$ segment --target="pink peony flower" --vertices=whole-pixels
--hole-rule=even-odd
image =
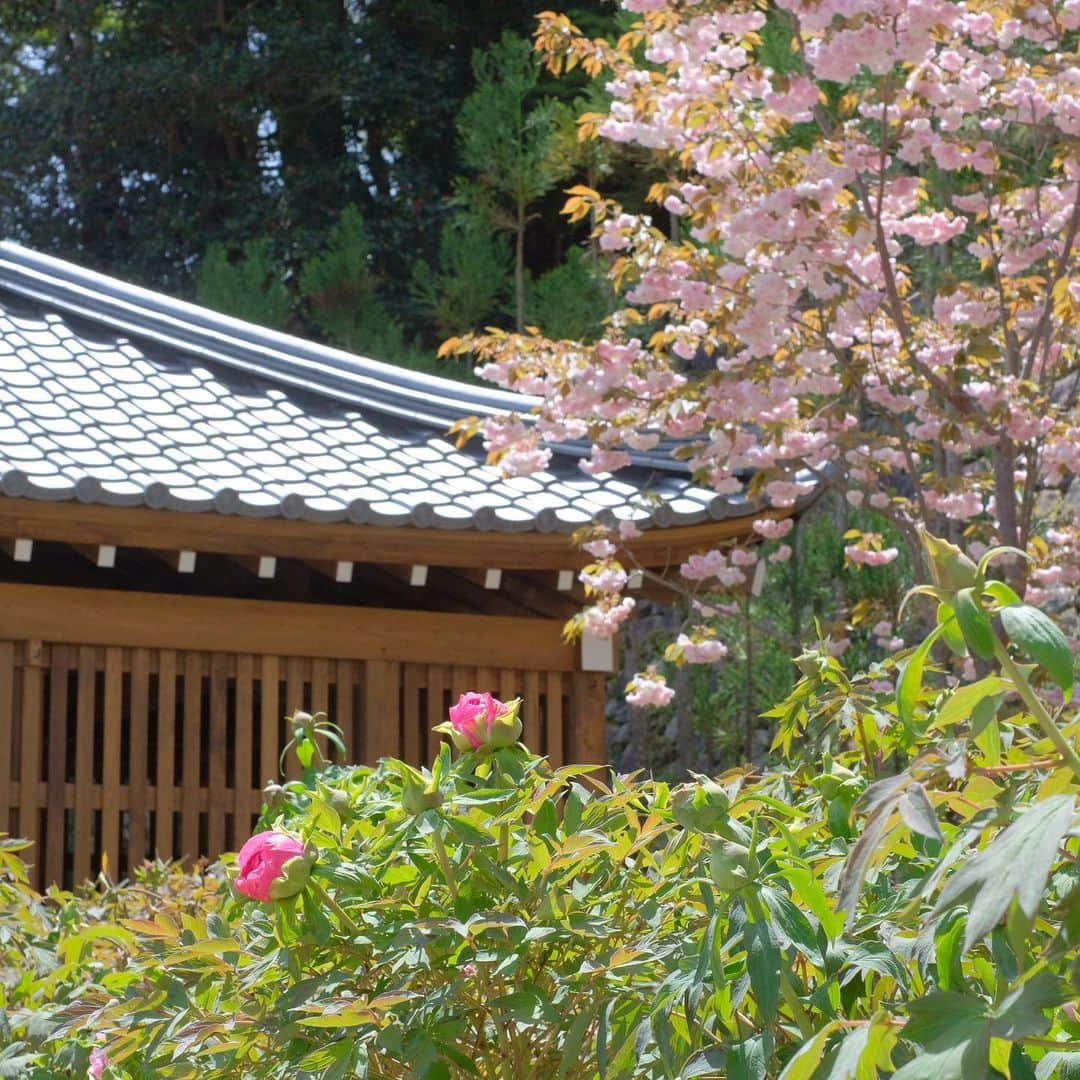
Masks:
[[[100,1048],[95,1048],[90,1052],[89,1059],[89,1065],[87,1071],[87,1076],[96,1080],[100,1080],[104,1073],[105,1068],[109,1065],[109,1059],[105,1050]]]
[[[468,692],[461,695],[457,703],[449,709],[449,724],[436,729],[447,731],[458,750],[476,750],[486,747],[496,748],[513,745],[521,735],[521,723],[519,717],[520,699],[504,704],[489,693]]]
[[[235,881],[236,889],[247,897],[265,903],[293,896],[301,891],[308,879],[313,860],[305,851],[303,843],[291,835],[274,829],[254,834],[243,846],[238,855],[239,874]]]

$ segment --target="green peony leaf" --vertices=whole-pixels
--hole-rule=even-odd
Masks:
[[[1044,969],[1028,979],[1007,995],[995,1009],[991,1023],[991,1034],[995,1037],[1015,1042],[1027,1036],[1043,1036],[1052,1024],[1043,1011],[1055,1007],[1065,1000],[1062,983],[1055,975]]]
[[[935,915],[968,901],[969,909],[964,944],[965,953],[992,930],[1005,914],[1014,897],[1029,923],[1034,919],[1041,902],[1049,874],[1058,857],[1058,845],[1072,825],[1075,816],[1073,795],[1056,795],[1037,803],[999,834],[948,880],[934,908]]]
[[[968,651],[963,633],[956,618],[955,608],[951,603],[943,601],[939,604],[937,612],[937,620],[943,631],[943,638],[949,648],[955,655],[966,656]]]
[[[959,591],[955,598],[955,610],[957,619],[966,641],[975,655],[984,660],[992,659],[994,655],[994,635],[988,614],[978,604],[970,587]]]
[[[922,690],[922,684],[925,662],[934,643],[944,631],[944,625],[938,625],[911,654],[904,665],[896,684],[896,696],[898,713],[902,722],[909,728],[913,720],[915,708]]]
[[[1013,604],[1001,609],[1000,616],[1002,624],[1010,641],[1018,646],[1047,671],[1051,678],[1064,692],[1067,700],[1071,695],[1074,680],[1073,657],[1067,638],[1053,620],[1039,609],[1027,604]]]
[[[920,1047],[916,1057],[896,1072],[891,1080],[987,1080],[989,1074],[990,1021],[986,1003],[980,999],[952,992],[936,992],[911,1003],[909,1020],[903,1031],[903,1039]]]

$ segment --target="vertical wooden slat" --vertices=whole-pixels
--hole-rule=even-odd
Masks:
[[[232,801],[228,796],[226,775],[228,682],[230,663],[229,654],[215,653],[210,660],[209,740],[206,749],[208,756],[208,829],[207,836],[208,850],[204,853],[215,859],[223,853],[225,846],[225,812],[227,804]]]
[[[159,689],[157,713],[158,733],[156,779],[155,853],[158,858],[171,860],[177,857],[174,847],[174,813],[177,807],[174,783],[175,754],[177,658],[176,651],[162,649],[158,656]]]
[[[420,690],[424,683],[425,666],[417,663],[405,663],[403,667],[403,706],[402,723],[403,741],[401,751],[403,759],[414,766],[431,763],[425,761],[426,741],[423,737],[422,725],[426,718],[420,715]]]
[[[498,675],[494,668],[487,667],[481,667],[476,670],[475,682],[471,689],[481,693],[489,692],[497,696],[498,690]]]
[[[280,721],[279,698],[280,665],[278,656],[262,656],[260,669],[261,681],[261,717],[260,764],[261,774],[258,779],[261,786],[279,777],[279,727]]]
[[[451,705],[463,694],[476,689],[477,673],[476,668],[455,666],[451,668]]]
[[[202,707],[202,678],[203,666],[201,654],[189,651],[184,658],[184,702],[180,809],[181,815],[180,850],[176,855],[192,862],[201,854],[199,850],[198,808],[200,788],[200,754]]]
[[[37,868],[42,866],[44,838],[39,836],[38,789],[41,778],[41,745],[43,721],[43,672],[40,666],[42,650],[41,643],[28,641],[25,645],[25,650],[20,708],[20,766],[19,833],[36,843],[37,849],[31,849],[30,857]]]
[[[562,700],[563,690],[563,675],[559,672],[547,672],[546,677],[546,694],[547,712],[546,716],[547,756],[552,767],[557,768],[565,764],[564,729],[564,721]]]
[[[51,649],[48,753],[46,778],[47,782],[46,835],[42,838],[45,882],[62,884],[66,840],[65,817],[65,802],[67,723],[69,650],[64,646],[53,645]]]
[[[346,745],[346,761],[360,761],[360,747],[356,744],[354,686],[357,676],[357,666],[355,661],[341,660],[336,662],[335,671],[336,697],[336,715],[329,718],[341,727]]]
[[[103,756],[102,770],[101,843],[103,867],[107,867],[109,876],[116,881],[120,867],[120,812],[122,744],[122,693],[123,649],[109,647],[105,651]]]
[[[523,720],[523,740],[527,748],[535,754],[543,753],[540,705],[540,677],[537,671],[526,671],[524,675],[522,716]]]
[[[286,715],[291,716],[298,710],[304,709],[304,684],[303,661],[298,657],[289,657],[286,662]],[[294,750],[290,750],[285,763],[285,775],[287,779],[298,779],[303,772]],[[290,725],[286,732],[286,741],[292,737],[292,730]]]
[[[567,725],[568,734],[567,749],[570,760],[575,764],[602,765],[606,759],[606,681],[603,673],[591,672],[575,672],[570,675],[570,714]]]
[[[522,693],[520,673],[511,669],[501,669],[498,673],[498,683],[497,696],[504,702],[509,702]]]
[[[95,676],[97,667],[94,648],[80,645],[77,657],[77,682],[75,767],[74,782],[74,825],[73,882],[78,884],[88,880],[91,874],[93,843],[93,812],[95,808],[92,796],[94,785],[94,758]]]
[[[128,865],[129,870],[143,863],[147,854],[147,810],[149,714],[150,705],[149,692],[150,653],[148,649],[135,648],[131,655],[130,746],[128,797],[129,814]]]
[[[399,726],[400,662],[368,659],[365,666],[364,693],[365,757],[368,764],[374,765],[380,758],[390,756],[399,757],[401,753],[399,738]]]
[[[7,833],[10,829],[12,758],[14,747],[14,718],[15,660],[14,643],[0,641],[0,833]]]
[[[444,700],[448,679],[447,669],[441,665],[429,665],[427,671],[427,712],[426,723],[427,759],[430,763],[437,757],[443,737],[440,733],[434,731],[433,728],[447,719],[444,708]]]
[[[253,684],[254,658],[249,654],[241,654],[236,657],[235,708],[235,763],[233,812],[235,833],[234,841],[238,846],[247,833],[250,815],[257,812],[259,808],[254,792],[252,775],[253,731]]]
[[[329,705],[330,660],[317,658],[311,661],[311,709],[312,715],[319,712],[328,713]],[[325,737],[321,736],[317,740],[320,752],[328,759],[329,745]],[[328,715],[329,720],[335,719]]]

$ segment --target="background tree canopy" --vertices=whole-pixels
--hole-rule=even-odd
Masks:
[[[581,301],[581,260],[564,263],[565,253],[581,238],[559,225],[559,179],[575,172],[573,114],[567,104],[585,81],[560,85],[520,68],[541,2],[508,4],[483,0],[29,0],[0,11],[0,89],[7,106],[0,121],[0,231],[4,236],[129,279],[354,349],[380,350],[387,360],[422,364],[443,335],[487,322],[512,321],[514,306],[559,310],[558,288]],[[474,156],[475,147],[491,137],[476,127],[492,115],[519,117],[497,149],[504,176],[523,153],[533,182],[524,202]],[[599,30],[613,23],[600,0],[583,0],[574,15]],[[352,275],[332,298],[316,283],[334,260]],[[350,313],[333,309],[372,304],[367,332],[359,332]],[[519,234],[523,242],[516,289],[512,247]],[[535,290],[532,280],[557,267],[562,275]],[[342,255],[343,236],[354,243],[351,260]]]

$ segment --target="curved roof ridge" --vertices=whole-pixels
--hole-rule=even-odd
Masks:
[[[442,433],[466,415],[495,416],[516,411],[526,419],[539,398],[495,388],[472,386],[439,375],[417,372],[261,326],[85,268],[66,260],[36,252],[10,240],[0,241],[0,288],[106,326],[131,337],[149,340],[240,371],[438,429]],[[631,464],[667,473],[690,474],[686,463],[670,456],[675,442],[666,439],[652,451],[630,451]],[[587,457],[592,447],[583,440],[549,445],[554,453],[575,458]]]

